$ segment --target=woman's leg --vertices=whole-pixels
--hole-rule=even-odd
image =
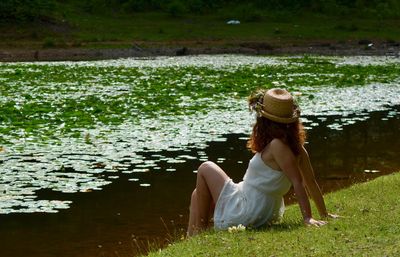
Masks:
[[[209,220],[211,214],[210,210],[217,201],[221,191],[225,183],[229,178],[227,175],[219,166],[212,162],[205,162],[198,168],[196,188],[193,192],[191,200],[188,234],[189,236],[195,234],[200,230],[207,228]]]
[[[191,197],[190,208],[189,222],[187,232],[188,237],[197,233],[196,229],[197,211],[197,193],[195,188],[194,190]]]
[[[198,207],[197,202],[197,193],[195,188],[193,192],[192,192],[190,208],[189,224],[188,225],[187,235],[192,235],[197,234],[198,230],[196,225],[197,219],[197,211]],[[214,212],[215,204],[211,204],[209,211],[208,217],[212,217]]]

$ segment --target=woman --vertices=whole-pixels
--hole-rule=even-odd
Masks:
[[[327,212],[322,194],[315,178],[308,154],[304,147],[305,135],[303,126],[299,118],[300,112],[290,93],[283,89],[259,90],[249,97],[249,108],[257,113],[257,117],[248,146],[255,154],[251,160],[242,182],[235,184],[218,165],[211,162],[205,162],[198,167],[196,189],[192,192],[189,223],[187,232],[189,236],[193,235],[204,229],[208,228],[210,219],[214,215],[214,228],[219,229],[224,229],[241,224],[245,226],[258,227],[278,220],[283,214],[284,208],[283,197],[289,190],[293,186],[300,208],[304,223],[308,225],[320,226],[326,224],[326,221],[313,219],[307,192],[315,202],[321,218],[338,217]]]

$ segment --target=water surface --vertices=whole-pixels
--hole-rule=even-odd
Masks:
[[[160,156],[174,158],[185,155],[198,157],[179,163],[169,163],[168,159],[158,164],[159,170],[151,169],[147,172],[122,174],[111,183],[99,191],[66,194],[44,189],[37,192],[39,199],[72,201],[70,208],[53,214],[49,213],[17,214],[0,215],[0,240],[2,244],[0,255],[12,257],[23,256],[39,257],[54,256],[66,257],[95,256],[131,256],[146,251],[148,242],[161,246],[167,243],[185,228],[188,217],[189,195],[195,184],[195,171],[201,162],[200,158],[209,159],[219,164],[237,183],[241,179],[252,155],[245,147],[247,134],[230,134],[223,137],[225,142],[203,142],[208,146],[200,149],[195,147],[180,151],[147,152],[142,154],[149,160],[156,159]],[[319,121],[319,125],[309,130],[307,147],[310,153],[318,181],[325,193],[346,187],[353,183],[365,181],[400,169],[400,161],[398,157],[400,142],[397,138],[398,129],[400,125],[399,113],[400,107],[396,106],[390,111],[381,111],[371,112],[364,120],[343,126],[341,130],[334,130],[328,126],[341,116],[317,117],[305,117],[311,121]],[[396,115],[389,115],[396,111]]]
[[[400,59],[385,57],[270,57],[224,55],[216,56],[165,57],[81,62],[0,63],[0,225],[0,256],[129,256],[148,249],[148,244],[165,245],[186,227],[190,194],[194,187],[197,167],[202,161],[211,160],[221,165],[236,182],[241,180],[252,154],[244,147],[255,117],[247,111],[246,96],[257,87],[283,87],[293,92],[302,109],[303,121],[309,132],[308,148],[321,186],[327,192],[399,170],[398,141],[400,94]]]

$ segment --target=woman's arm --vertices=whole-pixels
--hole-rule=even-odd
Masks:
[[[304,147],[302,147],[299,163],[301,174],[307,190],[309,194],[315,203],[321,218],[339,218],[339,215],[329,213],[326,208],[322,193],[316,181],[313,169],[310,160],[308,153]]]
[[[328,217],[328,212],[327,212],[325,204],[320,188],[317,183],[315,177],[308,153],[304,147],[302,147],[300,157],[299,164],[303,180],[308,192],[316,205],[316,206],[321,217]]]
[[[304,223],[308,225],[314,225],[319,226],[327,223],[323,221],[313,220],[311,210],[309,199],[302,181],[302,176],[301,176],[297,160],[290,148],[279,139],[274,139],[270,144],[272,154],[276,162],[282,170],[292,183],[303,217]]]

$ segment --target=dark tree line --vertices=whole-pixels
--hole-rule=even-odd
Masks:
[[[39,18],[44,18],[51,17],[53,14],[55,9],[56,3],[54,0],[0,0],[0,21],[30,21]]]
[[[303,10],[332,15],[361,15],[374,17],[375,14],[381,17],[400,17],[400,0],[244,0],[137,0],[0,0],[0,21],[28,21],[47,18],[53,16],[55,12],[63,11],[56,7],[62,2],[74,5],[86,12],[98,13],[110,11],[117,12],[133,13],[151,11],[159,11],[168,13],[174,16],[178,16],[192,14],[198,14],[211,13],[226,7],[242,9],[248,13],[250,18],[253,17],[262,16],[263,12],[283,11],[290,12]]]
[[[153,10],[159,10],[169,12],[175,10],[184,13],[200,13],[209,12],[225,6],[237,6],[252,7],[256,10],[264,9],[276,11],[290,11],[306,9],[312,11],[324,13],[337,12],[341,10],[341,12],[364,11],[372,13],[377,12],[384,13],[388,16],[394,16],[399,15],[400,7],[400,0],[113,0],[109,1],[105,0],[85,0],[86,7],[113,6],[128,11],[139,12]]]

